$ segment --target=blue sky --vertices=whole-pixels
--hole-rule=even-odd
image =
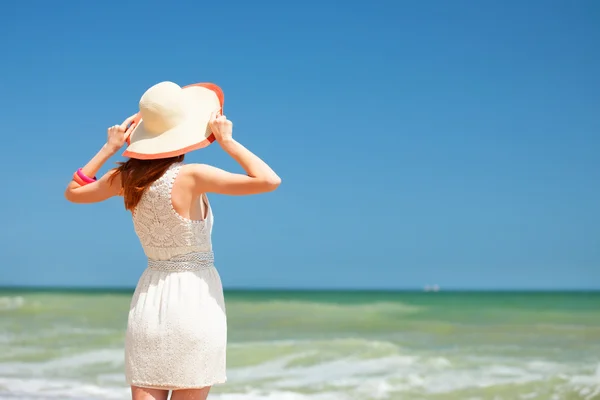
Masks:
[[[234,137],[271,164],[284,181],[276,192],[252,197],[211,196],[216,222],[212,236],[218,265],[225,287],[374,288],[418,288],[435,282],[445,288],[581,289],[600,288],[600,49],[600,3],[593,1],[487,1],[211,2],[53,2],[13,1],[4,5],[0,18],[0,111],[3,139],[0,242],[3,256],[0,285],[134,286],[146,263],[128,214],[118,198],[98,205],[73,205],[64,200],[63,191],[74,170],[86,162],[104,144],[106,128],[135,112],[140,95],[150,86],[165,79],[184,85],[204,81],[217,82],[225,91],[225,112],[235,123]],[[215,145],[188,155],[187,162],[204,162],[235,171],[242,170]]]

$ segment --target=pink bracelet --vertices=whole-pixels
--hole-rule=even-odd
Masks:
[[[83,173],[81,168],[79,168],[76,173],[84,182],[88,184],[96,181],[96,177],[92,178],[90,178]]]
[[[73,181],[74,181],[80,186],[84,186],[88,184],[82,180],[76,172],[74,172],[73,175]]]

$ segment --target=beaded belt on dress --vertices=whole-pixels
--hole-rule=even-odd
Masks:
[[[167,260],[160,260],[148,259],[148,268],[153,270],[164,271],[191,271],[213,268],[214,258],[213,252],[195,252],[177,256]]]

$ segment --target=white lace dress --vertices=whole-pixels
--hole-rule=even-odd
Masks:
[[[221,280],[213,264],[211,236],[213,217],[206,195],[201,198],[208,209],[207,218],[201,221],[193,221],[182,217],[172,208],[171,189],[182,164],[176,163],[144,193],[133,215],[134,227],[149,261],[148,266],[140,278],[131,302],[125,344],[125,366],[127,383],[135,386],[165,389],[200,388],[226,382],[226,362],[227,322]]]

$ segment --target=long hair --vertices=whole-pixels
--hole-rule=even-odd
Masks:
[[[140,201],[143,194],[157,179],[161,177],[172,164],[183,161],[185,155],[180,155],[175,157],[150,160],[143,160],[130,158],[125,162],[119,162],[115,172],[110,178],[111,182],[118,175],[120,175],[125,207],[128,210],[132,212]]]

